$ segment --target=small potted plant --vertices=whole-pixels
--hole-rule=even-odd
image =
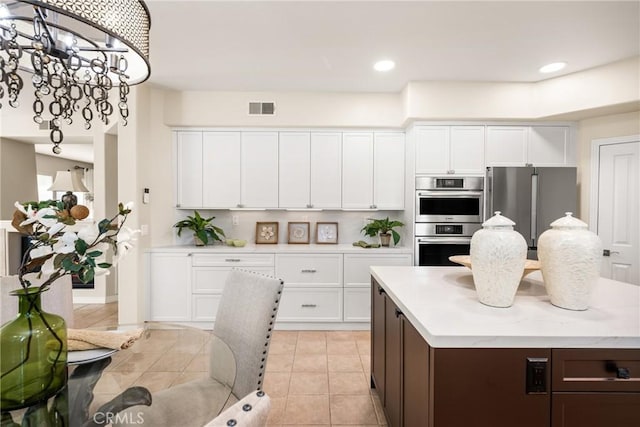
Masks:
[[[201,216],[196,209],[193,216],[186,216],[188,218],[177,222],[174,226],[179,229],[177,235],[180,236],[183,229],[185,228],[194,232],[194,241],[196,246],[203,246],[209,243],[209,237],[213,240],[222,241],[220,236],[224,237],[225,235],[222,229],[212,224],[214,217],[205,218]]]
[[[382,246],[389,246],[391,237],[393,235],[394,245],[397,245],[400,240],[400,234],[392,228],[396,227],[404,226],[403,222],[392,220],[388,217],[384,219],[372,219],[370,223],[366,224],[361,230],[366,236],[374,237],[379,234]]]

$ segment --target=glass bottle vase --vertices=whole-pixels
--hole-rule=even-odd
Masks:
[[[41,308],[41,290],[35,287],[12,291],[18,298],[19,309],[17,317],[0,328],[0,390],[2,411],[8,411],[32,406],[51,397],[67,384],[67,332],[65,320],[58,315],[44,312]]]

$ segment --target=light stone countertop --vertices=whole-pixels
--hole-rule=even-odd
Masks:
[[[147,252],[155,253],[160,252],[177,252],[200,253],[226,253],[230,252],[239,253],[343,253],[352,253],[376,255],[377,254],[412,254],[413,248],[405,246],[400,246],[388,248],[368,248],[356,247],[350,244],[254,244],[248,244],[244,247],[236,247],[224,245],[210,245],[203,247],[198,247],[194,245],[179,245],[149,248]]]
[[[513,305],[508,308],[496,308],[484,305],[477,298],[471,271],[465,267],[371,267],[371,273],[406,317],[432,347],[443,348],[640,348],[640,286],[601,278],[593,293],[589,309],[585,311],[572,311],[553,306],[543,287],[541,271],[532,272],[521,282]]]

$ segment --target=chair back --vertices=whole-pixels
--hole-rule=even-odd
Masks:
[[[283,282],[279,279],[260,274],[237,269],[233,269],[227,278],[218,309],[214,326],[214,335],[222,339],[229,347],[233,353],[236,363],[236,375],[233,387],[233,395],[242,397],[262,387],[270,340],[275,322],[283,286]],[[216,378],[215,352],[212,351],[210,370],[212,377]]]
[[[72,282],[70,276],[63,276],[54,282],[47,291],[43,293],[41,298],[42,308],[45,312],[56,314],[64,318],[68,328],[73,328],[74,324],[73,299],[72,292]],[[17,275],[0,277],[0,325],[16,318],[18,311],[18,298],[10,294],[13,290],[21,289],[21,286]],[[41,281],[30,276],[29,279],[33,285],[38,285]]]

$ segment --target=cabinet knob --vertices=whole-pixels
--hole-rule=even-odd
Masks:
[[[313,208],[313,204],[307,204],[306,207],[309,208]]]
[[[233,259],[229,258],[224,260],[227,262],[239,262],[242,260],[238,259]]]
[[[382,287],[380,286],[379,285],[377,290],[379,295],[385,294],[386,293]]]
[[[303,269],[302,268],[301,273],[314,273],[318,270],[314,269]]]
[[[243,204],[239,203],[237,204],[237,208],[242,208],[245,206]]]
[[[619,367],[615,362],[611,361],[607,361],[605,367],[607,372],[613,372],[616,374],[616,378],[621,379],[629,379],[631,378],[630,369],[628,368],[623,367]]]
[[[315,304],[301,304],[301,307],[306,308],[314,308],[318,306]]]
[[[449,169],[451,170],[447,170],[447,174],[455,174],[455,170]]]
[[[397,308],[395,308],[395,315],[397,318],[401,316],[402,315],[404,314]]]

